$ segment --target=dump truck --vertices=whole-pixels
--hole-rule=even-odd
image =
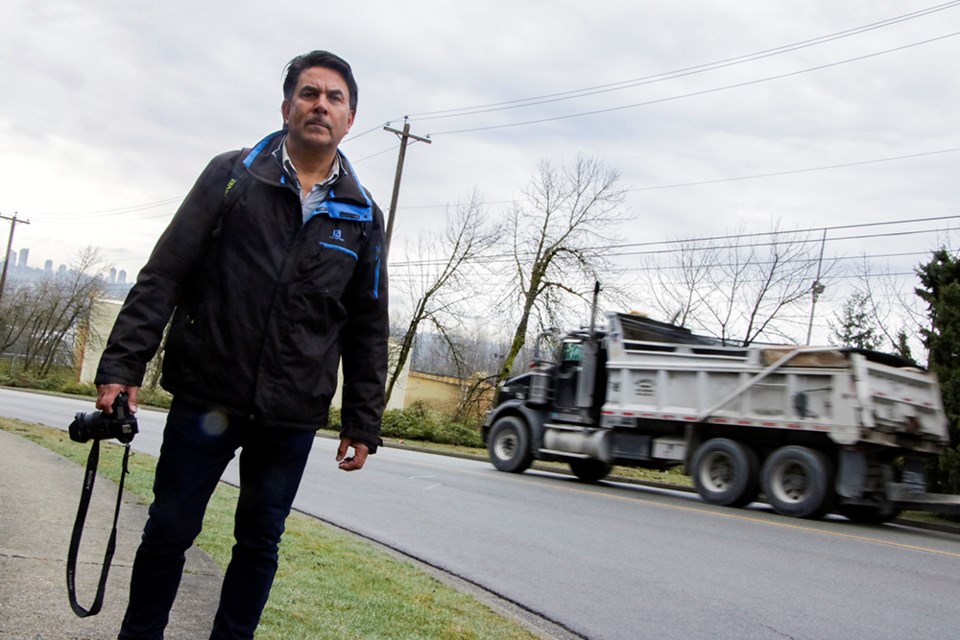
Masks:
[[[927,493],[927,464],[950,445],[947,421],[936,376],[892,355],[852,348],[768,345],[730,346],[675,325],[628,313],[608,313],[605,322],[562,335],[547,333],[539,337],[531,370],[505,381],[481,428],[491,462],[500,471],[520,473],[536,460],[564,462],[581,481],[594,482],[604,479],[615,465],[660,469],[683,467],[703,501],[740,508],[762,497],[778,514],[813,519],[834,511],[858,522],[878,523],[892,519],[905,509],[960,514],[960,496]]]

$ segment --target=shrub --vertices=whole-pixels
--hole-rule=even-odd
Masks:
[[[149,406],[155,408],[169,409],[172,401],[172,395],[165,391],[159,388],[153,389],[141,388],[138,393],[138,401],[141,406]]]
[[[96,386],[92,383],[80,383],[72,381],[68,381],[63,383],[57,390],[63,393],[81,396],[88,396],[94,398],[97,396]]]
[[[401,439],[418,440],[452,445],[482,447],[482,442],[479,430],[475,426],[453,421],[447,416],[420,403],[416,403],[403,410],[389,410],[384,413],[382,436]]]
[[[341,413],[339,408],[331,407],[329,411],[328,422],[327,428],[333,430],[339,431],[342,425],[341,420]]]
[[[72,383],[72,379],[61,374],[57,374],[44,376],[37,376],[30,373],[16,372],[16,373],[0,376],[0,384],[11,387],[20,388],[34,389],[46,391],[60,391],[62,387]]]

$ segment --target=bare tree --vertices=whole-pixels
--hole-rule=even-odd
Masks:
[[[570,296],[588,299],[595,280],[612,267],[605,250],[614,240],[609,231],[626,217],[621,208],[625,193],[619,182],[619,173],[606,167],[599,159],[580,156],[569,166],[557,167],[547,161],[541,162],[538,171],[505,218],[505,234],[512,239],[512,270],[511,289],[505,299],[511,306],[518,302],[520,310],[510,346],[497,377],[499,382],[508,376],[524,344],[532,320],[543,326],[559,325],[564,305]]]
[[[0,353],[5,352],[21,341],[29,325],[31,316],[33,312],[34,289],[29,283],[18,281],[12,281],[7,284],[7,290],[0,308]]]
[[[648,284],[645,288],[649,295],[654,309],[662,316],[681,326],[685,326],[696,317],[704,303],[702,293],[709,285],[707,280],[712,268],[721,262],[717,248],[709,246],[702,246],[695,240],[677,242],[669,257],[667,266],[660,266],[661,255],[647,256],[644,260],[644,272],[648,274]]]
[[[908,360],[914,360],[914,352],[925,353],[925,348],[919,337],[929,328],[929,320],[926,316],[922,300],[915,294],[916,279],[905,280],[902,276],[891,273],[888,267],[871,262],[864,255],[857,267],[854,295],[862,297],[865,312],[869,315],[872,324],[879,332],[884,340],[876,348],[894,353]]]
[[[34,372],[42,376],[48,374],[55,363],[70,364],[75,341],[84,338],[95,301],[103,295],[104,284],[100,274],[107,267],[100,250],[89,247],[79,253],[68,271],[49,275],[38,282],[17,284],[8,306],[6,296],[2,312],[0,341],[4,349],[15,348],[23,358],[24,370]]]
[[[722,343],[746,345],[760,339],[795,340],[807,317],[805,313],[815,286],[818,295],[823,282],[828,281],[837,261],[819,259],[819,242],[807,232],[783,232],[776,228],[761,236],[755,234],[745,235],[742,228],[722,239],[698,240],[692,239],[681,242],[677,251],[668,257],[666,268],[658,269],[650,266],[646,269],[648,286],[653,292],[654,306],[666,315],[678,318],[680,324],[717,337]]]
[[[462,382],[459,392],[457,407],[452,417],[455,421],[470,421],[479,422],[492,404],[495,396],[494,376],[488,376],[478,373],[470,376]]]
[[[417,334],[424,325],[429,325],[443,340],[458,369],[462,369],[462,353],[455,329],[464,303],[474,298],[466,270],[490,245],[494,237],[484,222],[485,218],[481,197],[475,190],[465,202],[458,203],[442,233],[421,238],[416,253],[418,260],[409,263],[406,277],[398,277],[393,280],[399,283],[398,290],[405,291],[412,303],[412,312],[390,365],[386,393],[388,401],[410,355]]]

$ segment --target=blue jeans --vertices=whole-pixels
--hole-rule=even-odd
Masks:
[[[211,639],[252,638],[270,591],[278,563],[278,546],[316,434],[309,432],[267,428],[255,420],[225,416],[175,399],[167,420],[153,488],[155,496],[133,566],[129,602],[119,636],[120,640],[161,639],[180,583],[186,552],[201,530],[205,508],[225,468],[240,447],[240,492],[236,510],[232,557],[225,574]]]

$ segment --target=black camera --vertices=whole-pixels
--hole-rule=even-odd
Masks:
[[[87,413],[83,412],[77,412],[73,421],[69,426],[69,435],[71,440],[82,443],[91,440],[101,440],[115,438],[123,443],[130,443],[138,432],[137,420],[130,410],[127,393],[119,393],[116,397],[112,406],[113,413],[97,411]]]

